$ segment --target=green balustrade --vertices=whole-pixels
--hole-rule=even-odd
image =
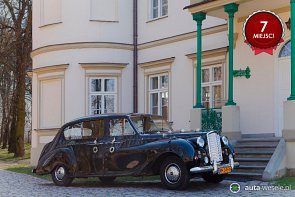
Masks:
[[[207,131],[215,130],[221,133],[222,129],[222,112],[221,108],[205,108],[207,109],[202,109],[202,130]]]

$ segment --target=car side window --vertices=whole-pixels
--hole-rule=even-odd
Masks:
[[[121,136],[134,135],[135,133],[128,119],[122,118],[118,119],[111,119],[109,122],[109,124],[110,136]]]
[[[84,121],[84,122],[69,126],[64,129],[64,135],[66,140],[93,139],[98,139],[103,137],[104,135],[104,120],[102,119],[97,119],[99,120],[89,121]]]
[[[83,130],[91,130],[92,132],[92,136],[90,136],[94,139],[99,139],[103,137],[104,135],[104,129],[105,131],[104,123],[104,119],[98,119],[94,121],[88,121],[83,123]]]
[[[82,123],[77,123],[79,124],[76,124],[69,126],[64,129],[64,136],[66,140],[69,140],[82,139]]]

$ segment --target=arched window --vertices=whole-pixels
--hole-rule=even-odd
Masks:
[[[291,40],[287,42],[283,47],[280,52],[279,57],[279,58],[284,57],[292,56],[291,55]]]

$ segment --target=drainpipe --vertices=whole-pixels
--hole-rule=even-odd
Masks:
[[[133,0],[133,43],[134,47],[133,52],[133,112],[136,113],[138,112],[138,2],[137,0]]]

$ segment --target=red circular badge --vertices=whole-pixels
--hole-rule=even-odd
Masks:
[[[260,11],[256,12],[250,16],[249,16],[244,25],[244,35],[247,43],[251,45],[252,47],[260,49],[264,49],[275,48],[281,41],[284,35],[284,29],[283,24],[281,20],[277,15],[272,12],[263,10],[264,11]]]

